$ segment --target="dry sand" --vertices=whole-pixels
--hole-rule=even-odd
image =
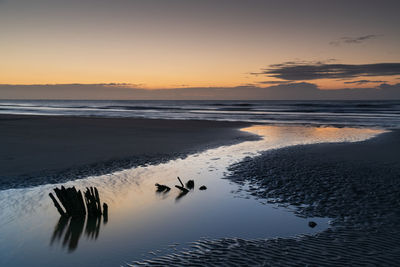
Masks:
[[[0,115],[0,189],[30,186],[48,183],[55,183],[85,177],[90,175],[107,173],[117,170],[150,163],[156,163],[183,156],[212,147],[231,144],[256,137],[237,130],[250,124],[243,123],[206,121],[134,119],[130,118],[94,118],[46,116]]]
[[[150,261],[137,262],[133,265],[192,266],[210,266],[229,265],[252,266],[400,266],[400,131],[395,131],[378,136],[373,139],[356,143],[323,144],[296,146],[267,152],[254,159],[249,159],[232,167],[233,175],[229,178],[238,183],[249,182],[258,186],[258,190],[247,192],[252,195],[285,205],[293,205],[298,216],[311,217],[320,216],[332,218],[332,227],[316,235],[307,235],[290,238],[248,240],[236,239],[204,240],[198,241],[191,250],[154,259]]]

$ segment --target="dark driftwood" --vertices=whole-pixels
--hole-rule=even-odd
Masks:
[[[50,193],[49,195],[61,216],[72,217],[78,217],[85,216],[86,212],[82,198],[81,191],[78,191],[74,188],[76,187],[66,188],[62,185],[61,188],[54,188],[55,193],[61,204],[60,205],[54,196]],[[65,210],[65,212],[61,207],[62,205]]]
[[[49,193],[49,195],[58,211],[62,217],[67,217],[67,215],[61,207],[57,200],[55,198],[52,193]]]
[[[94,217],[101,216],[102,214],[101,208],[99,195],[97,189],[98,188],[89,187],[91,188],[86,188],[85,197],[86,206],[88,211],[88,216],[90,217]]]
[[[103,222],[105,225],[108,221],[108,205],[105,203],[103,203]]]
[[[180,183],[182,188],[184,188],[184,185],[179,177],[177,177],[177,178]]]
[[[195,184],[194,185],[194,180],[189,180],[186,184],[186,188],[188,188],[190,190],[194,188]]]
[[[66,188],[62,185],[61,188],[55,188],[54,191],[58,199],[51,193],[49,195],[61,216],[66,217],[78,218],[87,216],[86,214],[90,217],[98,217],[102,215],[101,204],[99,194],[97,188],[93,187],[87,188],[83,198],[81,191],[77,191],[75,187]],[[108,212],[108,206],[104,203],[103,207],[107,207]]]
[[[170,187],[169,187],[165,185],[156,183],[155,185],[157,188],[157,192],[166,192],[170,191]]]
[[[177,177],[178,181],[180,182],[181,186],[177,185],[174,186],[179,189],[180,189],[182,193],[186,193],[185,194],[189,192],[189,190],[185,188],[183,183],[179,177]]]

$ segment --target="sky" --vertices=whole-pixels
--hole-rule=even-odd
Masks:
[[[294,88],[296,84],[319,90],[370,89],[378,90],[384,86],[399,87],[400,79],[400,1],[342,0],[329,1],[313,0],[148,0],[67,0],[0,0],[0,98],[24,98],[28,89],[30,97],[41,99],[48,96],[49,85],[63,93],[55,94],[54,98],[99,98],[94,88],[101,88],[101,97],[113,99],[136,98],[133,93],[144,89],[159,90],[168,89],[182,92],[181,87],[198,99],[205,88],[211,93],[222,87],[234,99],[236,91],[263,88]],[[76,84],[86,93],[78,94]],[[73,84],[69,94],[65,86]],[[124,94],[127,88],[132,89],[128,95]]]

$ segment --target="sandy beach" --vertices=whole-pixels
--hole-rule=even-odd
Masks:
[[[16,267],[205,266],[400,266],[400,0],[356,1],[287,0],[205,1],[128,0],[114,1],[0,1],[1,55],[0,66],[0,267]]]
[[[267,199],[271,203],[289,206],[300,217],[332,217],[331,227],[315,235],[303,235],[292,238],[283,238],[250,240],[238,239],[202,240],[196,243],[192,251],[136,264],[155,265],[171,265],[175,263],[186,265],[216,265],[228,262],[239,265],[268,266],[310,266],[358,266],[362,265],[381,266],[398,266],[400,262],[399,193],[400,179],[400,131],[395,130],[366,141],[351,143],[320,144],[295,146],[266,152],[260,156],[232,166],[230,179],[240,184],[249,183],[255,186],[248,193],[260,199]]]
[[[114,265],[125,259],[128,265],[160,265],[164,266],[185,265],[220,265],[227,262],[234,265],[357,265],[361,264],[384,265],[400,264],[399,251],[399,220],[400,130],[385,131],[373,129],[299,126],[274,126],[227,122],[106,118],[30,116],[4,116],[0,119],[2,146],[7,148],[1,152],[2,189],[19,188],[14,190],[0,190],[0,204],[5,213],[0,218],[9,242],[2,252],[11,246],[13,254],[22,250],[14,235],[27,229],[22,245],[27,249],[40,240],[43,245],[37,246],[38,251],[26,254],[26,259],[36,266],[63,261],[65,266],[79,262],[88,267],[92,261],[101,266]],[[53,189],[51,183],[58,183],[79,188],[96,184],[104,200],[110,204],[110,222],[97,229],[98,240],[80,238],[85,221],[81,221],[78,230],[67,224],[59,228],[58,216],[47,195]],[[181,199],[175,190],[161,195],[154,192],[154,183],[161,182],[173,187],[177,176],[195,179],[197,186],[204,184],[210,188],[205,192],[196,190]],[[4,258],[4,263],[14,267],[27,261],[11,254]],[[68,229],[63,242],[62,231],[54,230],[50,245],[46,244],[52,229]],[[69,230],[76,235],[71,242],[67,242]],[[315,228],[307,227],[310,221],[319,222]],[[144,164],[152,164],[147,167],[131,168]],[[91,232],[86,221],[86,235]],[[68,243],[69,254],[63,251]],[[110,243],[114,251],[108,254]],[[93,258],[98,252],[103,256]],[[144,257],[145,252],[154,253]],[[49,254],[49,248],[56,249]]]
[[[122,118],[98,118],[80,117],[44,116],[0,115],[0,189],[4,189],[38,185],[48,183],[56,183],[85,177],[92,175],[108,173],[121,169],[152,163],[162,162],[217,146],[231,144],[254,138],[252,135],[237,130],[250,124],[246,123],[230,122],[175,120],[161,120]]]

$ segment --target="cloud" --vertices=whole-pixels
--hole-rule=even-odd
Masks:
[[[285,81],[261,81],[256,83],[261,84],[274,84],[272,85],[281,84],[288,84],[291,82]]]
[[[385,83],[388,81],[374,80],[358,80],[356,81],[348,81],[343,83],[348,84],[358,84],[373,83]]]
[[[264,69],[257,73],[253,73],[253,75],[262,75],[288,81],[302,81],[320,79],[340,79],[376,76],[389,76],[400,75],[400,63],[388,63],[366,64],[328,64],[321,62],[308,63],[298,62],[284,62],[286,63],[272,65],[268,68]]]
[[[370,34],[372,35],[368,35],[356,37],[342,37],[337,40],[332,41],[328,44],[335,46],[339,46],[341,44],[360,44],[364,42],[369,40],[378,38],[379,37],[383,35],[378,35]]]

